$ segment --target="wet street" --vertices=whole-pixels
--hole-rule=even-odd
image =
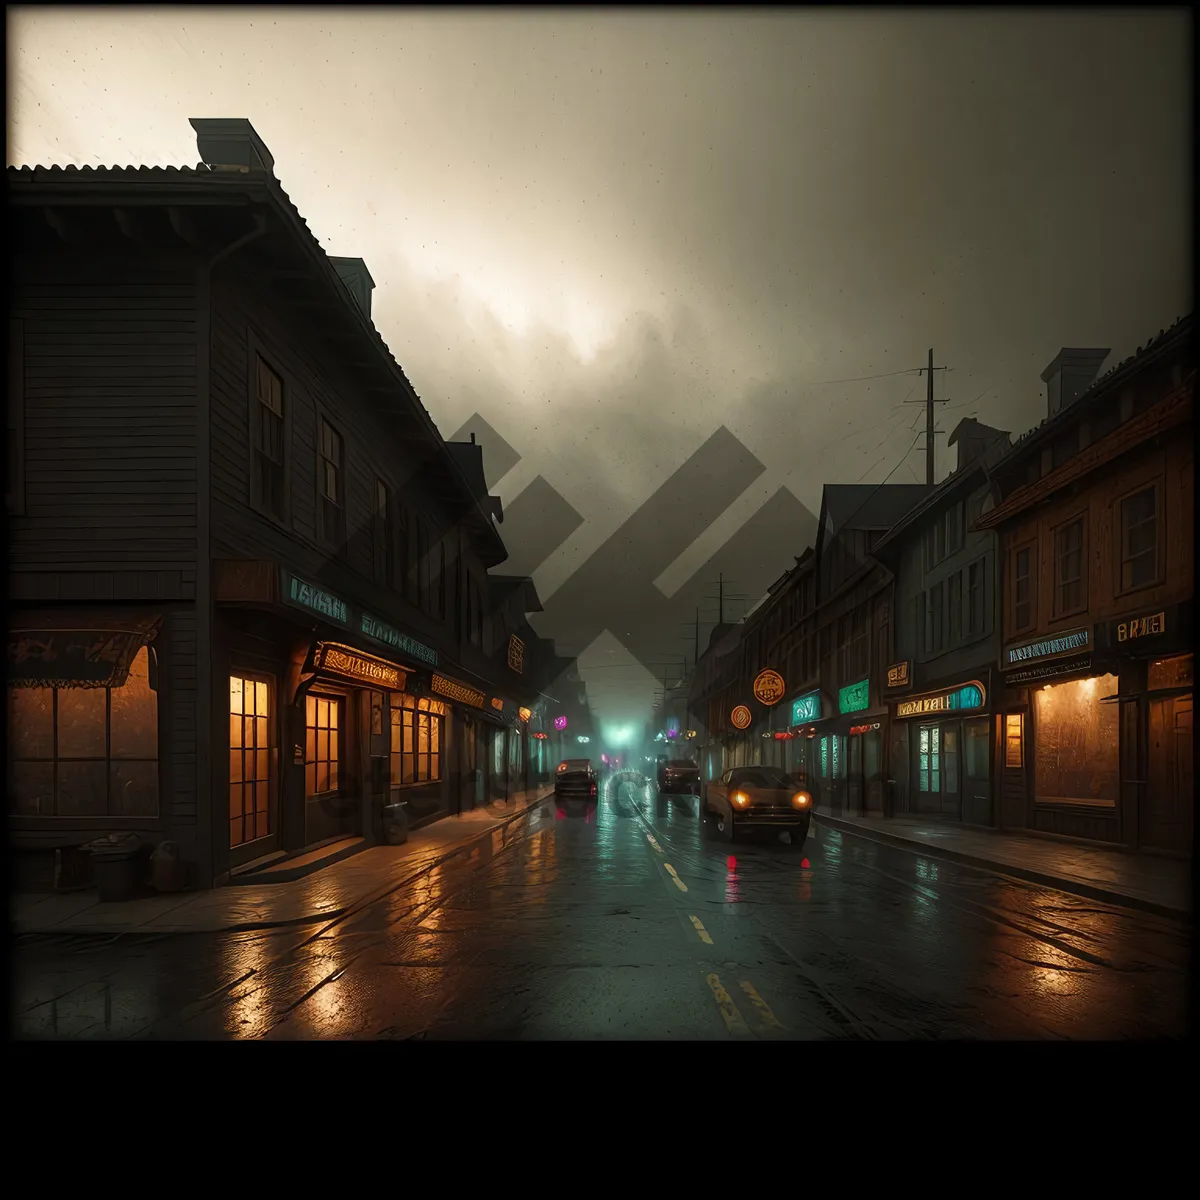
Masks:
[[[915,855],[818,825],[803,848],[776,841],[720,845],[702,836],[693,797],[660,797],[652,783],[621,776],[607,780],[594,809],[566,812],[549,802],[411,884],[330,924],[250,933],[104,937],[28,936],[16,940],[12,1008],[17,1038],[370,1039],[1101,1039],[1179,1037],[1188,1030],[1189,926]]]

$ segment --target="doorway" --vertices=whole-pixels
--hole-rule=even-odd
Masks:
[[[243,673],[230,674],[229,721],[229,846],[234,865],[269,853],[275,849],[278,839],[278,768],[274,721],[274,678]]]
[[[345,695],[313,690],[305,698],[305,840],[308,844],[336,837],[353,835],[359,833],[360,817],[359,789],[352,755],[348,752],[349,736],[348,718],[353,717]]]
[[[960,725],[956,722],[948,725],[921,725],[918,730],[916,812],[939,816],[960,817],[960,792],[959,788],[960,756],[959,745]]]
[[[1142,790],[1142,805],[1139,817],[1140,840],[1142,847],[1177,854],[1190,854],[1192,848],[1194,795],[1192,695],[1188,694],[1161,699],[1152,699],[1149,704],[1148,786]]]

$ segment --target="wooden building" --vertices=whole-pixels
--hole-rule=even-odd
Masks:
[[[1192,401],[1196,374],[1190,315],[1097,381],[1097,372],[1108,351],[1063,350],[1042,376],[1048,387],[1048,416],[993,469],[994,493],[976,525],[999,532],[1003,580],[1002,727],[998,757],[1001,826],[1069,836],[1168,854],[1190,855],[1193,833],[1192,741],[1194,529]]]
[[[505,560],[498,508],[465,450],[448,446],[370,320],[371,278],[362,260],[329,258],[274,177],[271,156],[246,120],[194,121],[202,163],[195,168],[24,168],[7,172],[15,238],[9,396],[10,632],[9,757],[10,824],[17,847],[53,849],[118,829],[177,844],[195,885],[240,880],[307,851],[349,852],[379,837],[384,802],[405,802],[414,825],[477,803],[475,776],[520,706],[496,678],[487,571]]]
[[[1001,632],[995,531],[972,528],[989,493],[988,465],[1010,448],[1010,435],[968,418],[959,423],[948,440],[959,453],[955,470],[875,544],[872,554],[893,572],[895,605],[893,632],[895,657],[881,682],[890,714],[889,777],[892,781],[890,813],[949,818],[980,826],[993,826],[993,677],[999,657]]]

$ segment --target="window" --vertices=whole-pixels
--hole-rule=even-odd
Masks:
[[[1055,601],[1056,615],[1062,615],[1082,609],[1085,603],[1083,542],[1084,524],[1082,517],[1055,530]]]
[[[323,417],[319,424],[318,488],[320,499],[320,528],[322,537],[328,542],[340,545],[344,537],[343,452],[341,436]]]
[[[443,725],[446,709],[442,702],[425,698],[418,699],[404,694],[393,694],[392,699],[390,737],[390,778],[394,786],[441,781]]]
[[[285,432],[283,386],[282,379],[260,356],[256,355],[256,397],[252,483],[254,504],[269,515],[281,521],[286,519],[285,500]]]
[[[340,741],[342,701],[337,697],[315,696],[310,694],[306,699],[306,752],[305,756],[306,796],[311,797],[338,791],[340,786]]]
[[[266,680],[230,675],[229,738],[229,791],[230,849],[270,835],[272,748],[269,687]]]
[[[967,569],[967,603],[966,626],[967,632],[972,635],[985,633],[983,585],[984,559],[969,565]]]
[[[947,513],[937,519],[927,531],[926,538],[926,546],[927,566],[933,566],[945,559],[947,552],[946,545]]]
[[[948,610],[948,644],[954,647],[961,639],[962,632],[961,625],[963,606],[963,571],[956,571],[950,578],[948,582],[949,594],[947,606]]]
[[[1033,546],[1027,546],[1018,550],[1014,557],[1014,630],[1020,630],[1030,627],[1034,621],[1034,605],[1035,583],[1033,576]]]
[[[394,580],[394,553],[395,539],[392,524],[392,514],[389,490],[383,481],[376,479],[375,486],[375,501],[372,532],[373,538],[373,566],[376,580],[390,587]]]
[[[1010,713],[1005,715],[1005,768],[1023,768],[1023,723],[1024,713]]]
[[[1082,805],[1115,808],[1119,795],[1119,712],[1117,704],[1101,703],[1101,699],[1118,691],[1117,676],[1107,675],[1040,687],[1033,692],[1035,707],[1035,754],[1033,758],[1035,799],[1042,803]]]
[[[8,696],[9,811],[18,816],[55,817],[142,817],[158,815],[158,708],[156,691],[150,685],[150,651],[144,646],[133,659],[125,685],[114,688],[9,688]]]
[[[24,331],[23,320],[9,320],[9,363],[7,416],[6,509],[10,515],[23,515],[25,506],[24,465]]]
[[[1122,592],[1151,585],[1158,580],[1157,498],[1156,486],[1152,485],[1120,501],[1121,569],[1121,588]]]
[[[945,517],[947,526],[946,539],[946,554],[952,554],[961,549],[963,540],[963,506],[960,502],[953,505],[947,510]]]
[[[966,779],[975,782],[987,781],[990,777],[989,758],[990,722],[987,717],[964,722],[964,767]]]

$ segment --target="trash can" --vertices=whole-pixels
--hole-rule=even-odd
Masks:
[[[132,898],[139,889],[139,863],[141,844],[136,834],[110,834],[89,843],[87,847],[101,902],[116,902]]]
[[[159,892],[175,892],[183,890],[185,885],[185,870],[178,845],[170,841],[162,841],[154,850],[150,857],[150,885]]]
[[[384,805],[383,810],[383,827],[385,843],[389,845],[400,845],[407,842],[409,829],[409,822],[406,803],[401,802]]]

